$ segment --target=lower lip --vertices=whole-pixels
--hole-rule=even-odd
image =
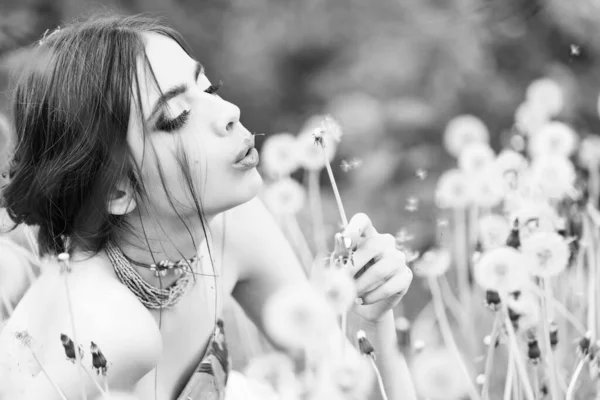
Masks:
[[[234,168],[245,170],[250,169],[256,167],[259,161],[259,156],[258,152],[256,148],[252,148],[248,154],[242,159],[234,164],[233,165]]]

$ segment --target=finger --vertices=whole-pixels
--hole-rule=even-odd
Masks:
[[[404,266],[399,264],[394,260],[386,259],[385,258],[370,267],[360,277],[356,279],[356,288],[358,296],[362,296],[382,285],[394,276],[400,274],[400,268]]]
[[[343,233],[344,236],[349,238],[352,240],[353,250],[362,241],[361,238],[368,238],[373,236],[377,234],[377,232],[373,226],[371,220],[366,214],[362,213],[357,213],[352,217]]]
[[[377,235],[379,236],[372,237],[362,242],[358,248],[352,253],[352,262],[348,264],[350,265],[349,273],[351,277],[358,278],[365,271],[359,271],[368,265],[369,262],[373,263],[379,261],[382,255],[390,246],[389,238],[384,235]]]
[[[401,299],[406,293],[412,281],[413,276],[410,269],[407,267],[404,273],[396,275],[388,280],[382,285],[375,289],[367,293],[361,297],[364,305],[373,304],[384,300],[388,300],[392,303],[395,303]]]

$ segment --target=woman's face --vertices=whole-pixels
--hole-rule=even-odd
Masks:
[[[141,60],[138,68],[143,116],[139,115],[136,101],[132,106],[127,140],[142,171],[142,179],[147,190],[149,203],[162,215],[175,215],[163,186],[167,189],[178,213],[183,216],[195,214],[194,203],[181,166],[188,164],[194,190],[202,205],[205,214],[210,216],[248,201],[257,195],[262,181],[255,167],[258,161],[256,149],[246,152],[254,146],[254,137],[240,122],[240,111],[238,107],[214,94],[214,89],[199,63],[190,57],[174,40],[156,33],[148,33],[144,35],[146,45],[146,53],[162,95],[156,87],[150,73]],[[147,135],[145,139],[141,124],[145,124]],[[158,164],[162,167],[163,176],[161,180]],[[182,153],[186,155],[187,161],[182,157]]]

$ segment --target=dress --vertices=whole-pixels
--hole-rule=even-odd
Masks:
[[[215,328],[214,334],[212,335],[205,354],[193,373],[190,379],[179,396],[177,400],[223,400],[225,397],[225,392],[228,378],[231,366],[231,359],[228,350],[224,330],[223,321],[219,319]]]

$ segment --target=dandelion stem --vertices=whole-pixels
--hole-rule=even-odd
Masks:
[[[304,173],[307,175],[308,185],[308,192],[310,204],[315,245],[317,252],[321,255],[327,254],[327,241],[325,231],[325,225],[323,216],[321,196],[319,181],[319,170],[308,170]]]
[[[373,358],[374,357],[369,356],[370,361],[377,379],[378,384],[381,395],[383,400],[388,400],[388,399],[383,382],[383,380],[379,370]]]
[[[67,266],[64,272],[64,281],[70,318],[71,321],[74,349],[76,361],[83,370],[84,368],[79,349],[79,343],[77,340],[74,315],[69,286],[68,279],[69,274],[71,274]],[[87,400],[87,395],[85,386],[85,382],[81,373],[81,370],[79,370],[79,378],[81,384],[82,398],[85,400]],[[64,261],[62,262],[68,263],[68,261]]]
[[[543,318],[542,319],[544,341],[544,345],[546,349],[546,366],[549,371],[549,382],[551,397],[554,400],[559,400],[560,398],[559,390],[557,385],[558,379],[556,372],[554,356],[550,341],[550,333],[549,324],[553,317],[552,307],[549,307],[552,303],[553,298],[551,288],[551,281],[541,277],[540,282],[544,291],[544,296],[541,297],[542,301]]]
[[[514,381],[513,377],[514,373],[515,364],[513,360],[514,358],[513,352],[509,350],[509,354],[506,379],[505,383],[504,396],[503,395],[504,400],[511,400],[512,394],[512,386]]]
[[[348,222],[341,199],[333,173],[326,153],[324,148],[322,144],[321,145],[322,152],[325,162],[325,166],[327,170],[330,180],[335,197],[338,209],[343,226],[344,230],[347,226]]]
[[[44,374],[51,384],[62,400],[68,400],[66,396],[57,385],[54,381],[49,375],[46,370],[41,363],[34,350],[29,347],[29,349],[34,359]]]
[[[490,341],[487,352],[485,368],[484,373],[484,380],[482,388],[482,400],[489,400],[489,385],[491,378],[493,365],[494,353],[496,346],[496,341],[499,335],[500,317],[496,314],[490,335]]]
[[[584,233],[584,241],[586,248],[589,275],[587,282],[587,300],[588,306],[587,321],[588,329],[591,333],[592,338],[596,338],[596,290],[595,279],[592,278],[596,276],[596,270],[597,268],[593,246],[592,228],[590,220],[583,215]]]
[[[566,394],[565,400],[573,400],[576,390],[576,384],[585,364],[585,357],[580,357],[580,359],[576,367],[569,384],[568,387]]]
[[[532,382],[533,393],[537,396],[538,393],[540,393],[539,380],[538,375],[538,371],[537,366],[533,365],[535,366],[531,366],[531,370]]]
[[[446,345],[455,355],[460,368],[463,372],[468,383],[468,391],[471,399],[481,400],[477,388],[474,386],[471,374],[468,369],[456,343],[447,316],[441,293],[441,290],[436,277],[427,277],[431,291],[432,298],[436,315],[442,336]]]
[[[509,340],[509,350],[513,353],[517,371],[520,375],[524,385],[524,389],[527,400],[535,400],[535,397],[527,375],[527,370],[523,358],[522,360],[515,332],[509,317],[507,305],[506,305],[504,299],[499,303],[501,304],[504,320],[504,324],[507,329]]]
[[[83,366],[83,364],[80,364],[81,369],[84,371],[94,384],[101,394],[105,395],[106,394],[107,394],[103,388],[100,385],[90,371]]]
[[[579,335],[583,336],[586,335],[587,330],[585,328],[579,320],[559,301],[552,299],[553,309],[563,316],[567,321],[571,323],[572,327],[577,331]],[[545,295],[538,287],[533,286],[531,290],[540,296],[540,297]]]

